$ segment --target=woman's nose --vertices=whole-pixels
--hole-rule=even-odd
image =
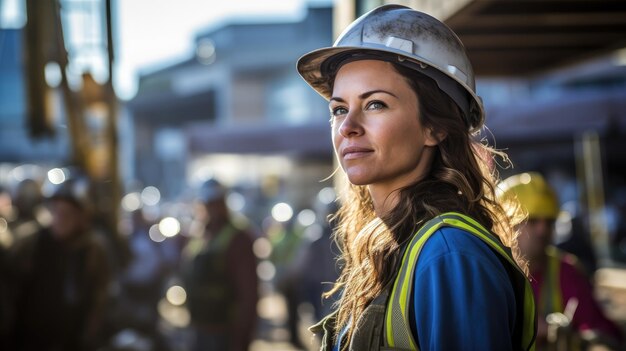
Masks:
[[[342,136],[346,138],[362,135],[364,130],[362,124],[361,114],[358,110],[356,111],[350,111],[342,121],[339,127],[339,131]]]

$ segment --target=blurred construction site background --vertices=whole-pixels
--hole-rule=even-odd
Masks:
[[[329,289],[321,280],[314,291],[285,293],[284,281],[299,285],[321,267],[302,264],[301,259],[314,243],[325,238],[325,216],[334,199],[330,177],[335,167],[330,139],[327,103],[300,80],[294,66],[299,56],[313,49],[330,45],[343,28],[361,14],[388,1],[376,0],[224,2],[206,1],[35,0],[0,0],[0,254],[8,258],[14,244],[51,221],[44,203],[47,191],[79,175],[88,181],[92,223],[105,245],[111,280],[105,296],[111,305],[101,348],[115,350],[188,349],[190,344],[189,317],[179,271],[182,250],[197,225],[197,191],[206,179],[217,179],[229,189],[226,202],[230,211],[251,229],[257,263],[259,298],[253,350],[315,349],[318,341],[305,330],[331,303],[320,304],[318,292]],[[514,166],[500,170],[501,177],[527,171],[541,172],[558,193],[561,209],[554,244],[577,255],[589,271],[600,303],[610,317],[624,328],[626,318],[626,2],[606,0],[547,1],[458,0],[408,0],[395,2],[429,13],[447,23],[464,42],[477,75],[477,90],[486,105],[487,119],[481,137],[509,154]],[[149,331],[117,319],[130,267],[147,274],[156,297],[146,300]],[[134,245],[137,213],[141,212],[147,243]],[[0,279],[12,274],[2,268]],[[328,277],[337,274],[331,263]]]

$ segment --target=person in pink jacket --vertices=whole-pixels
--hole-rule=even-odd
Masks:
[[[590,342],[601,342],[620,350],[619,346],[624,340],[622,332],[616,324],[606,317],[593,294],[593,287],[587,273],[574,255],[561,251],[552,245],[555,222],[560,210],[559,203],[554,191],[539,173],[530,172],[512,176],[504,180],[499,187],[501,198],[506,202],[518,204],[528,215],[527,221],[520,226],[519,246],[522,254],[528,259],[531,283],[535,297],[538,314],[538,326],[537,347],[545,345],[548,332],[547,316],[554,312],[562,313],[571,318],[571,326],[583,338]]]

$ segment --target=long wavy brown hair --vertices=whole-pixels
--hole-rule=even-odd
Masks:
[[[402,75],[419,98],[419,118],[424,128],[432,128],[435,135],[441,131],[447,136],[437,145],[431,169],[426,177],[396,191],[399,200],[395,208],[381,218],[376,216],[370,195],[366,186],[356,186],[349,183],[344,173],[340,172],[344,178],[338,182],[345,185],[339,191],[340,208],[335,218],[337,225],[334,236],[341,249],[340,263],[342,267],[342,273],[333,287],[325,296],[330,296],[337,292],[342,293],[337,306],[339,310],[335,336],[347,326],[346,340],[350,340],[355,322],[367,306],[396,277],[397,263],[401,258],[403,246],[426,221],[445,212],[454,211],[469,215],[497,235],[503,244],[511,248],[519,265],[526,271],[526,264],[520,256],[517,246],[515,226],[521,218],[507,216],[495,196],[495,182],[498,178],[496,167],[492,166],[497,159],[508,164],[508,159],[505,154],[490,147],[475,133],[470,133],[470,128],[457,105],[441,90],[433,80],[409,68],[394,63],[394,69]],[[328,78],[332,87],[334,76]]]

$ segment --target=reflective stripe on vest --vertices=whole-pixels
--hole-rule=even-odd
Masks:
[[[500,240],[472,218],[455,212],[448,212],[431,219],[415,234],[405,250],[402,258],[400,270],[394,282],[387,305],[385,316],[384,337],[385,346],[409,350],[419,350],[410,329],[409,312],[413,287],[412,280],[419,254],[425,243],[438,229],[444,226],[454,227],[468,232],[479,238],[508,262],[524,282],[524,311],[522,321],[521,345],[513,345],[520,350],[535,350],[536,314],[533,293],[529,282],[512,257],[509,249],[501,244]]]
[[[544,318],[549,314],[555,312],[563,313],[565,308],[562,299],[562,293],[560,283],[560,268],[563,257],[562,253],[556,248],[552,246],[548,246],[546,249],[547,261],[547,268],[545,274],[543,283],[541,287],[541,293],[539,299],[539,315]]]

